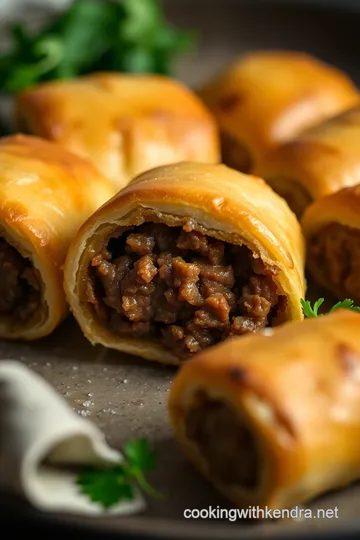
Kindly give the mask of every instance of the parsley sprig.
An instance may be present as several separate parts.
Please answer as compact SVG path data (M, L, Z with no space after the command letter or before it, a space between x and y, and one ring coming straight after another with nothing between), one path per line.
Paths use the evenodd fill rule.
M313 307L310 301L301 299L301 304L304 316L307 318L312 318L320 316L319 312L319 308L321 307L325 300L324 298L320 298L316 301L315 301ZM350 299L345 299L337 303L329 310L329 313L336 311L338 309L348 309L360 313L360 307L354 305L354 301Z
M45 81L71 78L97 71L117 71L122 72L171 74L176 56L189 50L195 45L195 34L181 30L170 24L166 17L160 0L74 0L66 10L59 14L55 14L49 24L32 34L24 23L16 23L10 29L11 36L10 51L0 55L0 92L15 93Z
M134 489L136 485L146 493L151 496L157 498L163 496L151 486L144 475L156 468L156 453L151 448L146 438L126 441L123 451L125 459L118 465L106 468L86 468L78 475L77 482L80 490L84 494L92 501L100 504L103 508L108 509L117 504L123 501L132 501L135 497Z

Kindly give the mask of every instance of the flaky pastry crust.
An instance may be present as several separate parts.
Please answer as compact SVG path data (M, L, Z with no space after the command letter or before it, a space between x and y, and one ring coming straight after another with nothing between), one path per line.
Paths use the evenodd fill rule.
M296 214L300 217L311 202L347 187L360 183L360 162L359 155L360 133L360 107L355 107L309 130L293 140L278 147L267 155L257 171L277 192L285 198Z
M251 505L275 509L290 508L305 503L327 491L340 488L360 477L359 451L360 433L359 413L360 409L360 344L359 340L360 314L346 310L339 310L331 314L300 322L288 323L272 330L272 335L250 335L225 342L199 354L193 361L183 365L172 383L168 408L175 435L188 458L232 503L241 508ZM209 463L198 443L189 435L188 426L199 399L204 397L222 403L237 416L239 423L246 425L255 441L258 478L256 485L249 489L235 482L222 483L211 472ZM235 468L242 466L241 456L242 448L236 446L236 433L229 431L226 448L233 448L234 479L236 475ZM211 439L216 442L216 433Z
M164 363L178 364L180 360L156 341L123 337L112 333L95 316L88 303L83 300L84 294L83 285L91 259L106 244L111 233L120 226L139 225L147 221L156 221L172 227L191 223L192 229L215 238L238 245L244 244L268 266L279 271L274 277L277 288L288 299L284 315L285 320L294 320L303 318L300 302L305 290L303 237L297 220L284 201L273 192L263 180L234 171L223 165L212 165L184 162L153 169L139 176L94 214L82 227L70 247L65 266L65 288L70 306L86 337L94 344L99 343L108 347Z
M16 111L18 130L28 131L62 145L73 152L91 159L101 172L111 179L119 190L134 176L156 166L184 160L212 163L220 162L220 154L218 128L211 114L198 97L182 84L166 76L105 73L98 73L68 81L58 81L44 84L21 93L16 97Z
M39 274L41 290L41 305L30 319L22 323L13 320L9 317L0 316L0 337L7 339L21 339L32 340L50 334L68 312L64 290L62 268L69 245L82 223L102 204L114 195L114 188L110 181L104 178L86 161L71 154L54 144L31 136L15 135L0 139L0 236L23 257L29 260Z
M213 113L219 124L223 138L223 154L228 165L243 171L256 173L256 168L267 152L278 145L293 138L305 130L359 103L359 93L353 82L341 71L307 54L288 51L260 51L248 53L232 62L228 67L203 87L199 89L199 94Z
M305 238L308 245L308 253L307 266L314 280L320 285L331 292L335 298L342 300L346 297L353 299L356 303L360 302L360 280L358 270L360 239L360 185L344 188L339 191L318 199L311 204L306 210L301 221ZM329 259L314 255L312 245L318 241L329 226L333 228L334 224L338 229L329 233L331 236L326 255ZM351 239L355 235L359 237L356 245ZM329 249L334 249L333 253L329 253ZM341 236L339 240L339 229Z

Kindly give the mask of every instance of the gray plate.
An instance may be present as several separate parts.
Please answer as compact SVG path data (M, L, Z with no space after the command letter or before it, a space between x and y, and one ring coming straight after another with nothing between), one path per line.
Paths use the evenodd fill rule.
M323 532L328 539L332 533L345 539L352 530L360 534L360 526L357 522L360 504L360 488L358 484L340 492L327 495L312 504L312 508L338 508L339 519L327 519L250 524L243 522L231 523L224 521L190 521L183 518L185 508L229 507L226 503L186 462L172 436L166 413L166 403L169 387L176 371L98 347L92 347L82 336L75 322L70 318L50 337L33 344L0 342L0 358L16 358L25 363L48 379L79 413L92 419L104 430L111 445L118 448L126 438L143 435L148 436L159 452L159 467L152 479L157 488L165 494L166 501L150 501L145 515L130 518L92 519L78 519L67 516L41 515L5 495L0 500L0 517L20 516L24 523L26 519L35 518L39 524L60 527L66 523L74 533L76 524L88 537L99 529L101 537L142 538L202 538L206 539L259 538L304 537L308 538ZM178 76L193 86L202 82L236 54L246 50L265 48L288 48L308 51L348 71L355 81L360 83L358 27L360 23L360 13L333 8L326 10L295 2L246 2L226 0L173 0L168 3L169 16L177 23L198 29L201 35L199 51L184 59L178 67Z

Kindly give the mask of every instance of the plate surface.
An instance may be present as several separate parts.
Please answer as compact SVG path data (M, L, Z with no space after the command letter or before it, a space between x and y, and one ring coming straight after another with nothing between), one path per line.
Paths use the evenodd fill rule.
M315 538L319 534L324 537L353 538L360 536L360 525L357 521L360 504L360 485L354 485L340 492L327 495L312 504L311 508L338 508L339 519L325 519L252 524L240 522L184 520L183 515L184 509L216 507L228 508L228 504L199 476L185 460L172 436L166 413L166 402L171 381L175 373L174 369L153 364L98 347L92 347L82 336L75 322L70 318L50 337L33 344L0 342L0 358L14 358L24 362L51 382L79 413L92 419L104 430L111 445L118 448L127 437L145 435L151 439L159 453L159 467L151 480L166 497L166 501L150 501L146 515L117 519L82 519L65 516L41 515L6 496L0 497L0 517L21 516L22 524L27 520L36 520L38 524L65 527L74 533L76 526L91 539L98 530L100 537L143 538L195 538L227 540L238 538L245 540L252 538ZM360 23L360 13L334 7L324 8L291 2L244 2L233 0L175 0L168 2L168 14L174 22L197 30L201 36L197 52L181 61L176 75L192 86L204 81L235 55L248 50L268 48L303 50L314 54L344 69L360 84L359 50L358 30Z

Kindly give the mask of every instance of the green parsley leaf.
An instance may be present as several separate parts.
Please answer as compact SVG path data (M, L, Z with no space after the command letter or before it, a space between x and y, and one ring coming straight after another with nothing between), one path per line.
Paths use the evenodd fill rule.
M27 87L31 86L36 83L37 78L36 74L31 66L18 64L15 71L10 71L6 80L5 81L5 86L7 91L11 93L15 93L20 90Z
M340 302L339 302L333 306L330 310L330 312L332 312L338 309L347 309L360 313L360 307L356 306L354 306L354 301L350 299L346 299Z
M133 486L129 483L122 466L105 469L86 469L79 474L77 482L81 492L94 502L100 503L103 508L108 509L122 501L130 501L134 499Z
M133 500L135 496L134 490L135 484L149 495L157 498L162 496L148 482L145 477L145 473L152 470L156 467L156 454L145 438L127 441L124 447L124 461L113 467L99 469L95 468L85 468L78 476L77 483L81 492L86 495L91 500L100 504L103 508L108 509L117 504L123 501Z
M54 78L65 73L81 74L89 68L93 63L98 61L105 52L111 47L114 35L116 35L118 27L118 20L121 15L122 10L118 3L106 2L100 2L97 0L77 0L71 4L69 9L47 29L47 33L51 33L60 36L63 46L64 52L64 56L58 70L54 71Z
M156 468L156 455L155 451L151 448L147 439L141 438L142 439L128 440L124 446L124 454L131 466L136 467L140 469L145 472L151 471Z
M122 0L122 4L127 16L124 20L121 26L121 31L124 39L132 43L138 43L145 42L152 37L152 34L158 30L159 24L163 24L163 17L160 4L157 0L149 2L148 0Z
M300 300L304 316L307 318L317 317L322 314L318 314L319 309L325 301L324 298L320 298L315 302L312 308L310 301L302 299ZM346 299L339 302L334 305L329 311L330 314L338 309L348 309L360 313L360 307L354 305L354 301L350 299Z
M143 491L155 498L161 497L161 494L152 488L146 479L144 473L154 470L156 466L156 454L151 448L147 440L143 438L141 439L128 441L124 447L124 453L127 459L127 464L126 469L129 475L133 476Z
M317 317L318 315L318 311L321 306L324 302L324 298L320 298L314 303L314 307L312 307L310 301L305 301L307 300L301 299L301 301L302 309L305 317L310 318Z
M16 23L11 26L10 31L13 39L16 45L16 50L21 52L22 48L28 48L31 43L31 39L29 35L27 33L25 28L21 25L17 23Z
M138 73L149 73L153 71L154 59L152 53L146 48L140 46L136 46L126 51L122 51L121 58L121 65L123 66L123 70L127 72Z

